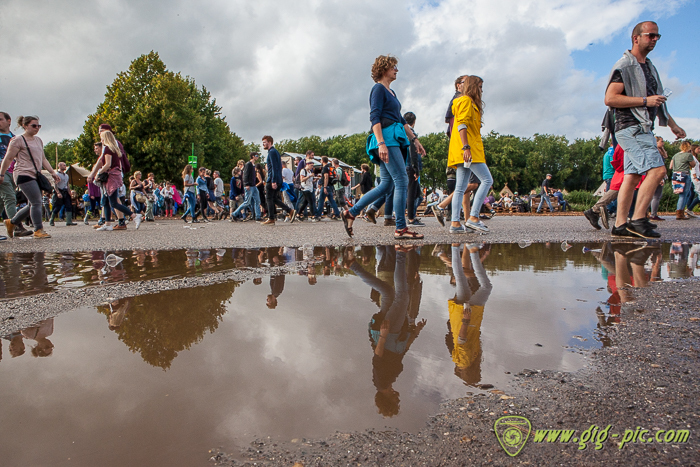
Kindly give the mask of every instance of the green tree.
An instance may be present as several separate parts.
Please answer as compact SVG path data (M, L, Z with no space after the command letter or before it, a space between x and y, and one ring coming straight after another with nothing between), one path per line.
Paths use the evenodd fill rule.
M447 161L449 149L449 140L444 132L421 135L419 138L426 152L426 156L423 159L423 166L421 174L421 183L423 187L434 189L440 187L444 187L446 178L445 172L447 165Z
M58 162L64 162L69 166L79 161L75 153L76 140L64 139L60 143L52 142L47 143L44 147L44 151L47 158L51 164L55 169L56 161L56 153L58 153Z
M135 59L126 72L119 73L113 83L107 87L105 99L87 119L75 146L76 157L85 167L92 166L95 158L92 148L94 142L98 140L98 126L102 123L110 123L129 155L133 171L153 172L157 179L181 180L179 175L186 164L194 142L194 155L198 157L198 166L218 170L223 174L228 174L239 158L247 159L247 153L243 140L233 133L221 115L221 109L205 87L199 88L193 79L168 70L155 51Z

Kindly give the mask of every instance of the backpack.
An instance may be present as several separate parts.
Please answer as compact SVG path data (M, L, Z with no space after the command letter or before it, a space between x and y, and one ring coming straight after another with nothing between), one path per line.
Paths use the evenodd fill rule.
M338 183L338 178L336 170L334 167L330 167L329 170L329 186Z
M349 173L347 171L343 171L342 170L343 174L340 179L340 184L343 186L349 186L351 182Z

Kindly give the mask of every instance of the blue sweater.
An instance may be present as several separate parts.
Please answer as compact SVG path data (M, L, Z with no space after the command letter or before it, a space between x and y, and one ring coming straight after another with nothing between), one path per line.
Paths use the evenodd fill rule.
M270 147L268 151L266 162L267 166L267 175L266 182L271 183L276 183L280 189L283 182L281 161L281 157L278 151L274 147Z
M401 114L401 104L393 92L388 90L383 84L377 82L372 89L370 95L370 119L372 127L381 122L382 117L405 125L406 121Z

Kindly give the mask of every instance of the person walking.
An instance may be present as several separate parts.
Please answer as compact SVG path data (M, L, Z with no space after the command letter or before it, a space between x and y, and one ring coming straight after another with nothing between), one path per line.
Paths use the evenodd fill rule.
M486 197L494 182L486 162L484 148L480 133L483 114L483 105L482 96L483 80L479 77L470 75L465 78L461 86L462 95L453 101L453 111L455 118L449 149L447 165L456 169L456 183L451 206L451 220L450 233L466 233L466 228L483 232L489 232L488 228L479 218L480 211ZM465 226L460 224L460 211L462 207L463 196L473 172L481 183L475 193L468 219L465 212Z
M175 190L174 186L169 182L171 181L166 181L162 190L161 189L161 194L163 197L164 202L165 218L173 217L173 210L174 202L173 198Z
M551 203L550 198L554 191L550 184L552 178L552 174L547 174L541 185L541 198L536 213L540 214L542 211L542 205L546 202L550 210L550 212L554 212L554 210Z
M49 222L49 226L54 226L54 220L61 210L61 208L65 208L66 226L74 226L78 224L72 222L73 214L71 208L72 202L71 193L68 185L69 181L69 177L66 171L66 166L65 162L59 162L57 174L59 178L59 182L54 187L54 192L52 202L53 207Z
M111 130L106 130L100 129L100 137L103 144L103 150L102 155L93 168L92 172L88 178L88 182L92 182L96 178L99 180L104 179L106 174L107 181L102 183L103 187L108 198L111 209L107 208L105 213L106 223L97 230L127 230L126 222L127 216L135 221L136 228L138 229L143 218L141 214L137 213L135 214L123 204L119 196L120 189L124 186L123 179L123 173L126 167L126 155L114 136ZM111 210L114 210L118 219L118 224L114 227L110 226L111 220Z
M314 174L314 160L306 160L306 167L301 169L299 173L299 179L301 184L301 188L299 200L296 210L299 213L303 214L307 206L308 206L311 212L310 217L313 223L316 220L313 214L314 208L313 182Z
M685 213L685 208L691 201L693 190L692 180L690 174L691 170L695 168L696 163L694 158L690 151L691 145L688 141L683 141L680 146L681 151L675 154L672 159L669 167L672 172L672 177L674 188L674 193L679 194L678 198L676 212L676 220L685 220L690 218ZM675 186L681 184L684 186L678 191Z
M636 24L632 33L632 49L625 52L622 58L612 67L605 95L605 104L615 111L615 138L624 151L624 178L618 194L618 213L611 235L629 237L657 238L661 235L651 226L646 216L654 192L666 173L664 161L657 148L653 132L654 122L658 116L660 126L669 126L677 138L686 137L685 131L677 125L669 113L666 104L667 97L662 94L664 90L657 71L652 62L646 57L655 47L660 37L658 25L650 20ZM639 188L633 215L628 224L626 215L632 204L635 188L644 175L646 175Z
M58 176L44 154L43 142L37 135L41 127L38 116L21 116L16 119L19 127L24 129L24 134L14 138L10 141L0 167L0 184L4 183L6 175L13 161L17 160L12 173L15 182L27 199L28 203L25 207L16 212L14 216L4 221L8 237L13 238L15 230L30 215L34 229L33 238L50 238L49 234L44 231L42 219L42 189L37 178L42 167L50 173L56 184L60 180Z
M407 198L407 225L414 227L421 227L426 225L421 220L416 218L416 203L420 190L419 181L421 165L421 156L417 151L415 146L412 142L408 149L409 156L406 161L406 170L408 179ZM413 112L408 112L404 114L404 118L410 127L413 133L417 135L414 128L415 127L416 117Z
M197 194L197 198L199 202L199 209L195 213L192 222L195 223L199 222L197 218L200 214L205 222L210 222L207 216L208 200L208 186L206 178L206 168L200 167L198 172L199 174L196 180Z
M394 186L393 209L396 214L396 226L393 239L423 239L423 235L409 230L406 224L405 212L408 181L405 165L405 154L410 143L415 143L417 151L422 155L426 154L423 147L401 114L401 105L396 95L389 85L396 80L398 70L396 57L382 55L376 58L372 67L371 75L375 83L370 94L370 118L372 130L367 140L366 151L372 161L380 167L380 184L364 196L350 209L341 213L345 228L349 236L353 236L352 225L357 215L366 207L387 194L390 188Z
M335 172L327 156L322 156L321 159L322 163L321 178L319 182L320 190L320 194L316 210L316 219L320 220L324 213L325 203L327 198L333 212L332 218L336 219L340 216L340 212L334 198L334 192L333 185L336 183Z
M256 165L260 155L256 152L251 152L249 160L244 166L242 180L244 187L244 200L240 206L231 214L231 220L238 219L244 209L250 210L253 214L249 217L253 218L257 221L261 221L260 199L257 184L258 183Z
M267 172L265 194L268 211L268 219L261 224L266 225L274 225L276 221L276 206L278 206L289 215L290 223L293 223L296 217L296 211L285 204L279 197L279 193L282 187L283 180L282 171L281 156L277 150L273 145L273 139L270 135L265 135L262 140L263 148L268 151L266 162Z
M15 163L11 163L7 171L8 175L0 185L0 217L4 209L6 218L10 219L14 217L17 211L16 187L13 177L13 170ZM10 130L11 124L11 118L9 114L5 112L0 112L0 164L4 158L11 139L15 136ZM32 235L32 232L24 228L22 224L15 226L14 235L18 237Z
M192 165L188 164L184 168L182 173L183 181L183 188L185 200L187 204L184 214L181 216L181 220L187 222L188 214L193 222L195 220L196 200L196 185L194 177L192 175L193 169Z

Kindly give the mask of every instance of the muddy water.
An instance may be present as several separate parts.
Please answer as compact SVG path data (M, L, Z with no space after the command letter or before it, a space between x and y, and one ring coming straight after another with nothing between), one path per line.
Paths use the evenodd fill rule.
M208 450L220 446L234 452L258 435L290 440L348 430L390 427L417 432L442 399L460 397L486 383L506 389L513 373L528 369L576 370L587 363L578 349L607 345L614 340L614 323L620 321L620 303L633 299L632 283L638 287L670 275L694 273L694 250L688 245L643 248L639 245L619 245L583 254L581 244L565 251L558 245L487 245L481 248L438 246L398 252L392 248L364 248L350 255L331 249L315 249L317 265L295 275L263 277L240 284L228 283L125 299L101 307L77 309L3 339L0 366L0 440L1 465L207 465ZM283 261L284 252L277 249L254 252L259 261Z

